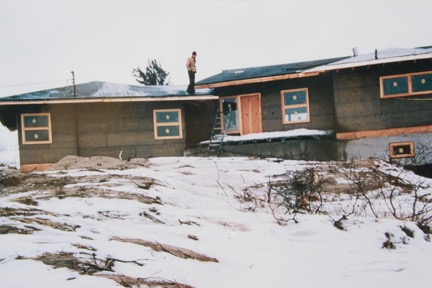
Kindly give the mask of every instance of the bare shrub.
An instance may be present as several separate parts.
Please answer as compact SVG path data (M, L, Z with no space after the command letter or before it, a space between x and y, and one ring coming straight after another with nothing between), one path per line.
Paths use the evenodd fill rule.
M314 168L307 168L307 169L286 174L286 178L281 180L268 183L269 204L270 202L270 195L274 195L270 207L272 210L274 218L281 224L290 221L298 222L296 216L300 213L309 213L313 214L324 213L321 209L323 205L323 193L326 181L319 172L319 171ZM279 210L284 217L279 217L276 210Z

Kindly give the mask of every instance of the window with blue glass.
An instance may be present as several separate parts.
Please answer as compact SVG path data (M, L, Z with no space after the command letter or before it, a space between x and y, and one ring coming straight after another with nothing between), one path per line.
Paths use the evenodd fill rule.
M282 108L283 124L294 124L299 123L310 122L309 104L308 95L308 88L304 88L300 89L287 90L281 91L282 104Z
M154 110L154 129L155 139L182 139L182 130L181 109L168 109L166 110Z
M413 73L401 75L396 75L390 76L380 77L380 82L381 98L387 98L409 96L425 94L432 93L432 72L422 72L420 73Z
M51 121L49 113L37 113L33 114L21 114L22 143L25 144L51 144L52 142Z

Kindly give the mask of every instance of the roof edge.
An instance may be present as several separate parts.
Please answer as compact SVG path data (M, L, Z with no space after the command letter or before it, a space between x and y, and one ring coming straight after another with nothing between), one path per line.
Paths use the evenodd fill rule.
M169 97L165 96L157 97L149 97L149 96L137 98L138 97L108 98L80 99L76 99L72 98L68 99L41 100L30 100L12 101L8 101L0 102L0 106L24 105L43 104L70 104L93 103L108 103L131 102L155 102L186 101L190 101L194 100L198 101L213 100L218 100L220 97L213 95L191 95L189 96L175 96Z

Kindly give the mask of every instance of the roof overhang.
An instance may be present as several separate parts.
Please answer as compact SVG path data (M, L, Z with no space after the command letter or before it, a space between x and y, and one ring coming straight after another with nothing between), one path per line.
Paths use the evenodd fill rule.
M217 100L220 98L218 96L210 95L191 95L187 96L183 96L161 97L123 97L101 98L91 98L82 99L78 98L58 99L39 99L29 100L7 101L0 101L0 106L21 105L49 104L70 104L93 103L108 103L131 102L159 102L182 101L198 101L213 100Z
M356 62L352 62L344 63L343 64L344 60L338 62L343 62L341 63L336 62L331 64L324 65L312 68L305 71L305 73L321 73L329 71L339 70L346 69L353 69L359 67L365 67L375 65L382 65L390 63L396 63L400 62L421 60L428 59L432 59L432 53L424 53L426 54L411 55L399 57L394 57L378 59L372 59Z
M246 84L259 83L274 81L289 79L308 77L320 75L320 72L311 71L313 72L307 72L288 74L271 76L255 78L243 79L227 81L213 83L205 84L198 84L194 87L198 89L205 88L217 88L222 87L242 85Z

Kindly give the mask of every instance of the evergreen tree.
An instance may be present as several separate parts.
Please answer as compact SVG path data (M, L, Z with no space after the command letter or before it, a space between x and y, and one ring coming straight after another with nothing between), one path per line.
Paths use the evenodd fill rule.
M147 85L170 85L168 77L169 73L162 68L160 63L155 59L149 60L144 72L138 67L133 70L133 75L136 79L136 81L142 84Z

